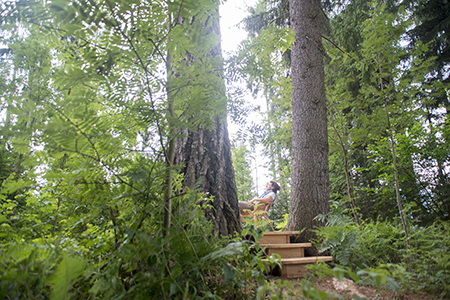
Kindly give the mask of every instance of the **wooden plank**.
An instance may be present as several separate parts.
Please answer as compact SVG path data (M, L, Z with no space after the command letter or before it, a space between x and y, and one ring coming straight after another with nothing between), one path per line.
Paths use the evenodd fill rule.
M308 247L312 247L312 244L310 243L299 243L281 244L263 244L259 243L260 246L263 247L267 247L275 249L280 248L296 248L301 247L305 248Z
M265 250L267 255L270 256L274 254L278 254L281 258L297 258L304 257L304 248L300 247L296 248L279 248L275 249L271 248L266 248L266 250Z
M297 258L304 257L304 248L306 247L310 247L313 245L310 243L295 243L293 244L265 244L259 245L263 247L264 247L267 255L269 256L273 254L279 254L281 258Z
M302 278L306 276L308 274L307 265L284 265L282 271L282 277L285 278Z
M265 235L257 242L260 244L286 244L290 243L290 240L289 235L281 234L277 235Z
M289 244L290 242L290 235L293 234L298 234L301 232L297 231L284 231L282 232L264 232L264 234L262 238L257 242L260 244Z
M332 256L315 256L313 257L291 258L280 259L283 265L300 264L313 264L317 262L318 261L328 262L333 260ZM268 261L268 259L262 259L262 261Z
M302 264L313 264L317 262L318 261L328 262L333 260L332 256L316 256L314 257L292 258L281 259L283 265Z
M319 261L323 261L325 262L334 260L331 256L320 256L316 257L312 257L292 258L281 258L282 266L282 270L278 267L271 271L272 274L276 276L280 276L284 278L301 278L306 276L307 272L306 267ZM267 259L263 259L263 261L267 261Z
M299 231L276 231L274 232L268 231L263 233L265 234L263 235L268 235L266 236L273 235L277 235L284 234L284 235L288 234L289 235L294 234L298 234L301 232Z

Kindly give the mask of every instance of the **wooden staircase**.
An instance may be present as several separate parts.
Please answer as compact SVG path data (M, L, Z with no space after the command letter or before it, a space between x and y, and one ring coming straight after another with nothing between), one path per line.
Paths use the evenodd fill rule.
M304 277L307 273L306 267L319 261L328 262L334 259L330 256L325 256L305 257L305 253L304 249L313 245L310 243L290 243L290 236L301 233L297 231L284 231L282 232L264 232L264 236L258 242L260 246L265 248L266 254L268 256L275 254L279 254L281 258L282 268L278 267L271 271L271 275L280 276L284 278L295 278ZM266 261L268 259L262 259Z

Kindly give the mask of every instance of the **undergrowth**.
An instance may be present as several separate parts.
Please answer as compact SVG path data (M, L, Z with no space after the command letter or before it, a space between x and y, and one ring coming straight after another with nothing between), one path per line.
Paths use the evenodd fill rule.
M370 268L386 269L399 284L401 289L413 292L423 292L449 298L450 294L450 226L447 222L437 221L429 227L409 225L409 249L408 249L404 232L400 222L378 221L363 222L361 226L356 225L350 218L341 212L334 211L327 216L319 216L328 222L327 226L317 229L319 250L321 252L328 251L333 257L335 262L355 272Z
M158 178L153 178L154 183L145 198L142 194L123 189L115 190L113 183L110 189L97 185L102 191L86 185L76 189L70 188L62 182L57 186L44 187L39 191L31 193L25 191L13 199L3 197L0 218L0 299L240 299L257 298L257 288L266 284L264 271L277 263L275 257L269 262L262 261L263 251L256 242L262 233L251 228L233 237L219 237L213 234L213 226L204 215L204 208L209 205L209 201L205 201L201 194L191 191L173 198L172 225L166 236L162 236L162 194L158 193ZM253 239L245 239L246 235L253 235ZM2 191L8 190L5 183Z
M159 190L163 180L157 176L133 173L132 169L125 175L146 194L113 183L97 182L70 185L56 177L46 185L32 191L13 189L24 184L15 179L4 181L1 189L0 232L0 299L265 299L286 299L297 297L312 299L327 299L328 294L317 290L313 285L314 278L302 279L300 287L285 281L267 280L265 273L268 268L279 263L274 256L267 262L263 262L264 253L257 243L263 231L271 227L263 220L255 231L250 220L241 235L230 237L219 237L212 234L214 226L204 217L204 208L209 205L209 200L204 201L203 195L193 190L173 196L172 226L164 238L162 234L163 196ZM333 268L316 267L315 274L319 276L349 277L359 283L383 284L392 283L389 278L393 276L403 290L437 292L444 298L450 295L450 251L449 224L437 221L430 227L410 226L410 247L408 251L401 226L387 222L367 222L358 227L344 214L334 213L327 216L328 225L317 231L320 241L320 251L329 251L337 265ZM156 165L149 168L149 174L162 174ZM176 182L181 187L181 176Z

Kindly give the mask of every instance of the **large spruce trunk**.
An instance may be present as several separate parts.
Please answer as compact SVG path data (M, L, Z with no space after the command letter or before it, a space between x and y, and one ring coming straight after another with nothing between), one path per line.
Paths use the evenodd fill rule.
M305 230L299 238L299 241L309 241L316 236L311 230L323 224L313 219L318 215L327 213L329 209L329 187L327 119L323 64L324 52L322 44L322 20L321 3L317 0L290 0L290 11L291 25L296 34L296 41L291 52L293 94L292 103L292 169L290 207L287 225L288 230Z
M242 230L239 214L237 191L234 170L232 163L231 150L227 126L226 109L226 102L224 101L222 106L216 109L215 115L212 116L213 126L199 125L195 130L183 129L176 141L175 158L175 164L181 165L184 176L183 186L191 188L195 187L200 191L214 197L212 204L213 208L206 209L206 216L214 223L215 233L222 235L229 235ZM212 64L212 70L219 80L221 86L215 87L213 93L215 97L225 99L225 82L223 78L223 69L221 47L220 42L209 54ZM211 25L208 32L220 37L220 32L218 8L218 0L216 11L209 17L205 26Z

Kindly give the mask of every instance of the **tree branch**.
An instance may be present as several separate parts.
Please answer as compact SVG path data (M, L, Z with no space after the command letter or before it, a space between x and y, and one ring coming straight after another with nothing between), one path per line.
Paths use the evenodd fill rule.
M348 53L342 49L332 41L328 38L322 35L322 38L329 42L331 44L340 51L345 54L349 57L356 61L359 61L359 59L353 57Z

